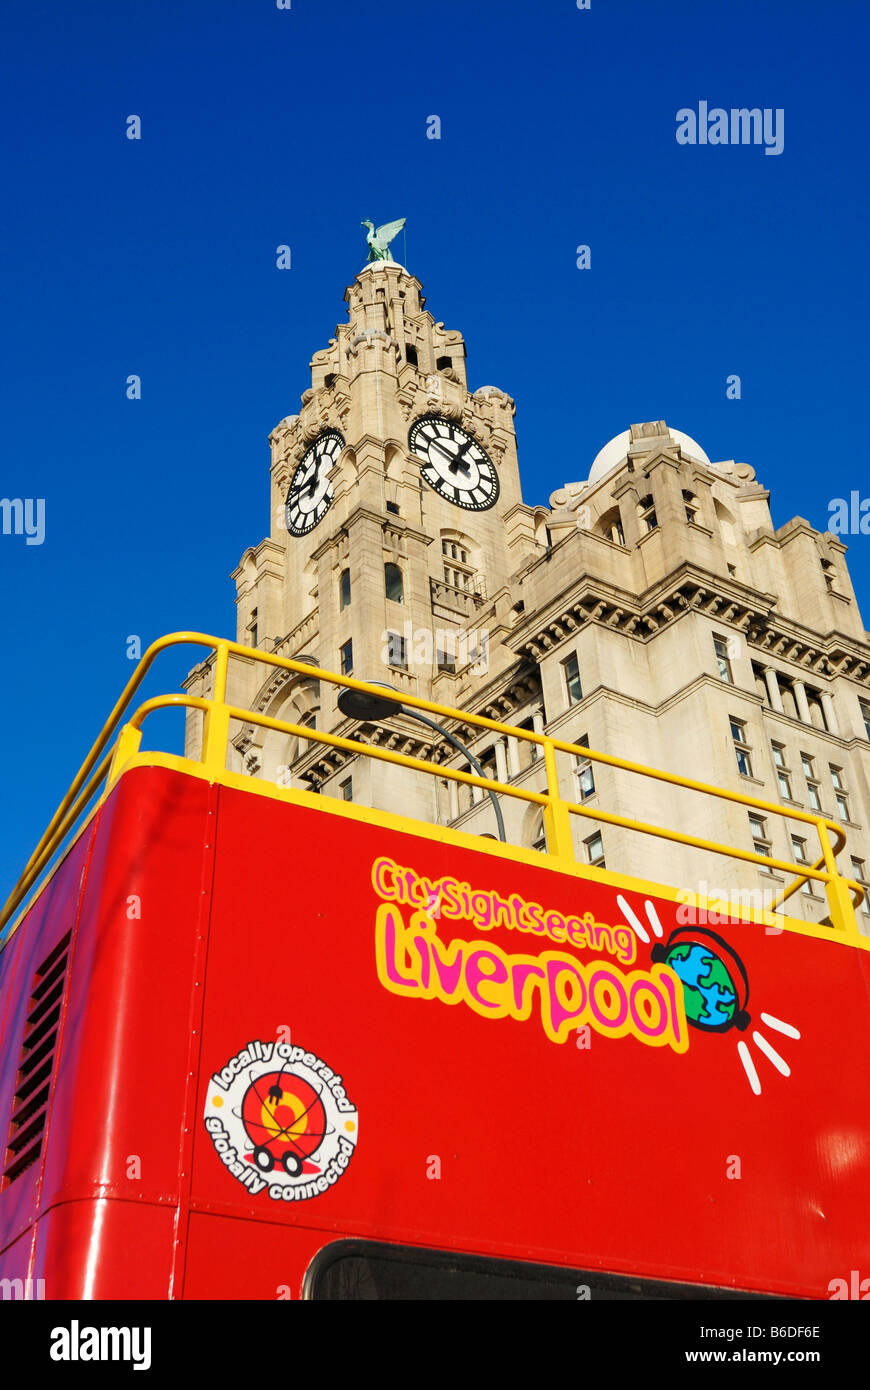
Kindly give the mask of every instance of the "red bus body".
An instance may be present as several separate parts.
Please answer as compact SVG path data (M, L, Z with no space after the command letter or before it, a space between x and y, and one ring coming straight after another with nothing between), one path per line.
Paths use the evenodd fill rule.
M298 1299L317 1254L345 1238L779 1296L830 1298L833 1280L870 1268L870 1059L866 1042L870 985L868 952L809 928L774 933L745 921L680 932L676 894L517 851L302 794L269 795L216 784L158 759L124 773L0 952L0 1125L8 1136L0 1201L0 1276L43 1282L48 1299Z

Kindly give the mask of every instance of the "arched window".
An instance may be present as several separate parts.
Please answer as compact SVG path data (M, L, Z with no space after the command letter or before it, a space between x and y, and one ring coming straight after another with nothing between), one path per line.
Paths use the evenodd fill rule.
M345 569L341 572L339 585L340 597L340 609L342 610L349 606L351 601L351 586L350 573L349 569Z
M407 343L405 351L406 359L409 364L416 366L418 365L418 352L416 347Z
M619 508L615 507L611 509L603 516L599 520L596 527L596 532L618 545L625 547L625 538Z
M452 587L470 592L481 592L483 585L477 574L474 542L468 537L457 531L441 532L441 544L444 582Z
M385 588L387 599L399 603L403 603L403 580L401 568L393 563L387 562L384 566Z

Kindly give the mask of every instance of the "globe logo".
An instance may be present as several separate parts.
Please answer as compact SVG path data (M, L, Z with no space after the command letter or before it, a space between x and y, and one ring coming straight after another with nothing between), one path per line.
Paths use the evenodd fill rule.
M682 929L672 933L666 944L655 944L651 959L668 965L680 979L683 989L687 1021L692 1026L708 1032L724 1032L733 1027L743 1031L751 1021L746 1009L749 990L745 968L733 948L715 933L701 929Z

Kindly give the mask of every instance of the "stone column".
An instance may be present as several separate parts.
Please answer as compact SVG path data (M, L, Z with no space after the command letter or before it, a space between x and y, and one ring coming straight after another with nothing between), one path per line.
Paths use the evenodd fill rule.
M508 769L506 751L506 742L504 738L498 738L494 744L494 748L496 759L496 780L502 782L508 781Z
M543 713L540 711L535 711L532 716L533 726L533 731L538 734L543 736L545 732ZM534 755L537 760L543 761L544 755L544 749L539 745L532 745L534 751Z
M764 673L771 705L773 709L780 713L784 713L784 710L776 673L772 667L766 667Z
M827 692L821 692L821 702L828 731L833 734L839 735L839 729L834 704L831 695Z
M795 679L793 683L798 713L801 720L807 724L812 724L805 686L802 680Z
M521 772L519 753L519 740L512 738L507 740L507 744L508 780Z

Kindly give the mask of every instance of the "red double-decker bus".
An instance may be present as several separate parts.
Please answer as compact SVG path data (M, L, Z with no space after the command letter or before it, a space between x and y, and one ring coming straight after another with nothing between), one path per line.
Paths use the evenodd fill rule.
M4 1140L0 1210L0 1277L50 1299L517 1298L855 1297L853 1272L870 1270L870 1065L866 1047L870 962L835 855L843 839L835 823L800 812L820 833L820 861L800 870L828 892L831 925L814 927L782 915L685 911L686 892L575 862L569 835L574 806L559 797L554 758L572 746L525 730L505 730L542 746L548 790L535 794L439 765L437 775L541 803L549 841L545 854L268 783L226 770L229 725L240 718L425 771L421 761L236 709L225 700L227 662L234 654L294 670L299 664L190 633L155 643L141 669L173 641L202 641L214 650L214 696L150 699L121 725L142 675L132 680L7 906L0 956L0 1123ZM168 704L201 707L206 717L201 759L141 751L138 733L147 714ZM582 749L582 755L785 815L785 809ZM656 834L704 846L686 830L659 827ZM365 691L365 684L317 670L314 677ZM404 701L446 719L451 711L403 696Z

